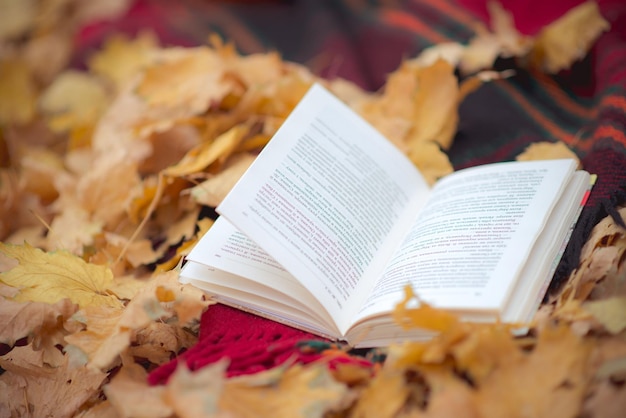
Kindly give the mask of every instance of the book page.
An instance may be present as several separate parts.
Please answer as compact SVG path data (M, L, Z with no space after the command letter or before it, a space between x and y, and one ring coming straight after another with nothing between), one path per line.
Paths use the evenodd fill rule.
M408 159L388 141L350 109L320 86L315 84L291 114L251 167L216 210L266 251L309 290L341 324L340 329L347 329L351 314L355 313L374 285L373 279L380 274L393 249L429 192L426 182Z
M402 297L404 285L410 284L421 299L438 307L498 312L507 298L534 242L544 226L550 211L555 205L575 167L572 160L556 160L491 164L459 171L445 178L434 187L431 199L417 218L402 246L394 256L361 312L361 317L392 309Z

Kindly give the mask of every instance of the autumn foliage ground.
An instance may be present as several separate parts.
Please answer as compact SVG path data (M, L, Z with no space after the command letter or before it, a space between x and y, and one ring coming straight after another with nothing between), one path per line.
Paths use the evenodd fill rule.
M201 291L177 282L180 261L213 221L200 215L203 207L215 207L259 152L311 84L320 81L363 116L409 156L431 182L453 169L446 155L456 133L459 103L482 85L508 76L489 70L497 56L507 56L551 74L565 68L581 56L608 27L593 3L583 4L533 37L519 35L505 10L492 5L493 33L480 26L472 43L440 45L402 63L379 92L366 92L345 80L321 80L301 65L284 61L277 53L242 56L225 40L215 37L197 48L163 48L149 31L132 39L116 35L89 58L85 71L69 68L73 32L90 21L124 12L126 1L2 1L0 23L0 403L0 417L172 417L294 416L415 417L570 417L621 416L626 409L626 340L625 231L608 218L597 225L582 253L580 263L562 290L542 307L527 337L513 338L507 326L461 323L451 314L426 306L407 308L412 292L407 288L407 301L398 301L397 318L410 327L427 327L440 333L431 342L409 342L388 347L384 364L350 363L331 369L325 363L333 356L349 355L336 349L318 362L305 365L291 363L253 375L226 378L227 358L192 373L181 365L165 385L148 386L147 373L196 343L200 315L213 304ZM576 156L559 143L534 145L520 159ZM460 84L455 71L468 75Z

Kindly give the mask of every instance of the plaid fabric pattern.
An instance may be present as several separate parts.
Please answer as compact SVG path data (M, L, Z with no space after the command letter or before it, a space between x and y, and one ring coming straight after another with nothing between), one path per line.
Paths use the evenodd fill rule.
M188 0L175 2L164 0L138 0L124 18L111 22L102 22L84 29L77 40L79 53L74 64L78 65L112 32L136 33L148 27L155 32L164 45L192 46L205 43L210 33L217 33L234 44L244 54L276 50L287 60L305 64L318 75L329 78L344 77L373 92L384 84L386 75L397 68L403 59L415 56L424 48L444 42L467 42L473 35L476 21L488 22L485 0L232 0L228 1ZM553 76L517 67L511 59L496 62L497 69L515 68L514 77L487 84L469 96L461 105L459 130L448 155L456 169L493 162L511 160L534 141L562 141L578 154L585 169L598 175L598 180L552 283L553 289L559 286L576 266L581 248L594 225L605 216L611 215L621 222L615 208L626 201L626 3L621 0L598 1L603 16L611 23L611 30L600 37L587 57L567 70ZM193 370L225 356L231 358L230 375L249 373L274 366L295 354L303 362L316 360L320 355L303 352L296 342L313 336L225 307L211 307L203 317L199 343L179 358L154 371L150 377L152 383L163 382L173 371L177 362L184 360ZM581 1L565 0L550 2L505 0L501 3L514 14L516 25L521 32L532 35Z

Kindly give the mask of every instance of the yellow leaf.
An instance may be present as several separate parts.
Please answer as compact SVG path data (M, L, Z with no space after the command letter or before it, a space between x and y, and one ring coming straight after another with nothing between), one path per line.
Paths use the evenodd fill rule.
M229 84L222 81L224 66L222 62L215 53L207 48L175 48L161 52L156 63L147 68L136 90L137 95L144 99L152 108L162 106L170 108L177 107L191 109L195 112L205 111L212 102L221 100L229 90Z
M236 125L221 135L217 137L214 141L203 143L189 151L179 163L164 170L163 173L169 176L182 176L196 173L201 171L213 163L219 160L224 161L234 150L248 132L249 128L244 125Z
M121 301L108 293L108 289L113 283L113 275L107 267L90 264L66 251L59 251L52 253L46 253L27 244L23 245L11 245L0 243L0 251L7 255L19 261L19 265L8 271L0 274L0 281L21 290L15 297L15 301L36 301L50 303L55 303L67 297L81 307L98 306L122 307Z
M423 67L416 71L417 83L417 92L413 99L415 108L412 118L413 128L407 139L409 149L419 142L429 140L438 143L443 149L447 149L451 146L458 121L458 102L457 98L459 91L458 81L454 73L454 67L445 60L438 60L433 64L427 67Z
M98 120L105 110L109 100L106 92L100 81L91 74L68 70L57 77L53 83L43 92L39 100L42 111L50 116L49 127L55 132L64 132L95 125Z
M622 296L614 296L606 299L584 303L583 308L594 316L598 321L602 323L606 330L613 334L619 334L622 330L626 329L626 297Z
M11 124L9 123L24 124L30 122L35 115L36 89L29 67L23 61L0 59L0 124Z
M158 46L158 41L152 33L148 32L141 32L135 40L130 40L125 36L120 34L114 35L106 41L104 48L92 56L89 60L88 64L91 72L105 77L113 81L119 88L150 63Z
M583 58L600 34L610 28L610 24L604 19L600 13L598 5L595 1L587 1L570 10L566 14L543 29L537 37L530 57L533 64L549 73L556 73L571 66L574 62Z

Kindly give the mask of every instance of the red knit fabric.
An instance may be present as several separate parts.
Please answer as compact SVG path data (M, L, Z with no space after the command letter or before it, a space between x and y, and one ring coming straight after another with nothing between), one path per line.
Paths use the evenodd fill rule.
M220 304L210 306L201 319L198 343L177 358L153 371L149 376L149 383L154 384L165 383L170 376L174 372L180 361L184 361L190 370L196 370L224 358L229 358L229 365L226 371L228 377L254 373L281 365L287 361L294 361L304 365L315 361L325 361L332 370L340 364L348 363L370 368L371 363L363 358L340 355L340 350L330 357L322 351L311 350L309 346L302 343L311 340L321 340L315 335Z

